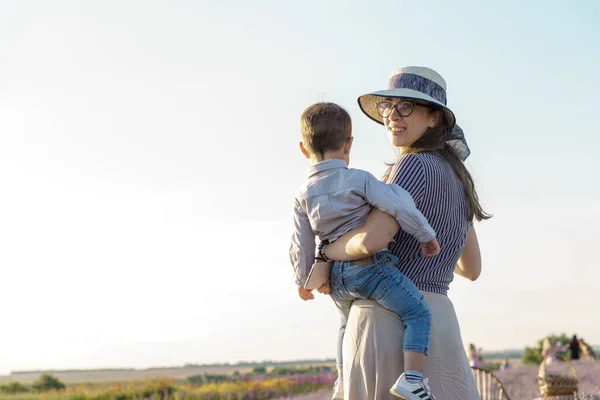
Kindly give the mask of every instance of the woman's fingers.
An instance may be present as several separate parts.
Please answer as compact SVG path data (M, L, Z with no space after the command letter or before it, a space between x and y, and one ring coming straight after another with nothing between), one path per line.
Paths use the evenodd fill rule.
M317 289L318 292L324 294L330 294L331 292L331 287L329 279L328 281Z

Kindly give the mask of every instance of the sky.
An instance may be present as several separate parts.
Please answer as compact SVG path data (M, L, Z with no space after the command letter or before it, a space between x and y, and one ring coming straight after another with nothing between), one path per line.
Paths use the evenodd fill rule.
M429 66L444 76L448 85L448 103L466 134L472 153L466 163L475 180L482 203L493 219L476 224L483 257L483 272L476 282L457 277L448 291L458 315L465 344L472 342L489 351L524 347L551 333L577 334L590 343L600 345L600 323L596 320L600 274L597 248L600 235L600 133L597 118L600 107L600 3L592 1L404 1L308 0L301 2L223 0L219 1L70 1L0 0L0 316L0 374L27 369L169 366L196 363L334 358L338 321L336 308L325 295L307 303L298 299L288 255L294 190L306 179L307 163L298 150L300 113L312 102L335 101L350 111L355 129L351 165L381 176L395 154L382 128L361 114L356 101L359 95L384 88L393 71L407 65Z

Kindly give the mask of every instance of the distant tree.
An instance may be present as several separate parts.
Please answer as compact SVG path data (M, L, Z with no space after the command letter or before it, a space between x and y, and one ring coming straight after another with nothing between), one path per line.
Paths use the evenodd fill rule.
M542 351L543 342L545 338L543 338L537 341L537 346L533 347L526 347L523 353L522 360L524 364L537 365L541 364L543 360ZM570 339L564 332L559 335L553 334L547 336L552 343L559 344L564 344L569 343ZM564 356L568 353L559 351L556 353Z
M33 383L32 387L36 390L41 392L51 390L53 389L58 390L64 389L65 385L57 378L52 375L48 374L43 374Z
M251 371L251 374L254 375L262 375L266 374L266 367L262 366L256 366L258 367L254 367Z
M484 369L488 371L495 371L500 369L500 362L488 362L490 361L486 362Z
M523 364L535 365L539 365L542 362L543 358L541 354L541 346L540 348L534 347L526 347L523 354L522 359Z
M201 385L204 383L205 383L204 375L200 374L196 375L188 376L186 379L190 384L195 385Z
M27 392L28 388L20 382L16 381L11 381L11 382L1 385L0 386L0 392L9 394L13 394Z
M210 383L221 383L230 381L232 379L227 375L215 375L203 373L203 374L189 376L185 379L191 384L196 385L200 385Z

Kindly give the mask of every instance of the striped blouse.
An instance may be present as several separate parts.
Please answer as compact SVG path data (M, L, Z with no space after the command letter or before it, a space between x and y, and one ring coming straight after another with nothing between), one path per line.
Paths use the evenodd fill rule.
M393 168L388 181L398 184L411 194L414 199L418 209L422 212L436 232L441 249L440 254L431 260L426 260L421 254L419 244L415 239L401 230L395 237L395 243L390 247L391 252L399 258L399 269L422 291L432 292L446 295L454 276L453 272L465 245L467 233L470 225L467 219L467 200L460 180L453 171L451 165L434 153L404 154Z

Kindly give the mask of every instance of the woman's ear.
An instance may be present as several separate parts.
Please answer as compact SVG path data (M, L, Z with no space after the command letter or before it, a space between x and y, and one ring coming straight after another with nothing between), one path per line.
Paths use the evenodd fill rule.
M429 127L432 128L437 126L441 121L442 115L440 110L436 110L430 113L430 120Z

